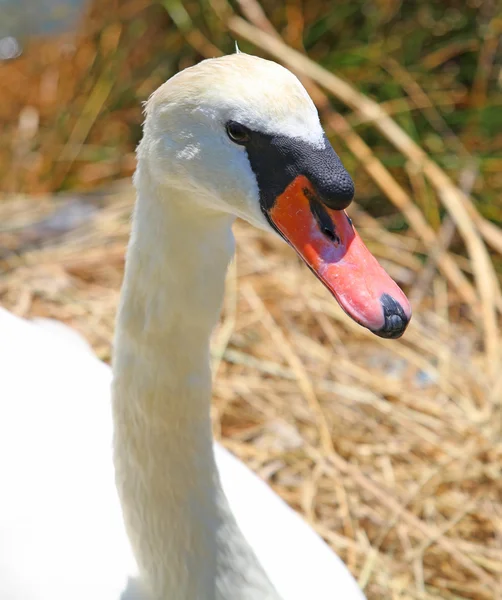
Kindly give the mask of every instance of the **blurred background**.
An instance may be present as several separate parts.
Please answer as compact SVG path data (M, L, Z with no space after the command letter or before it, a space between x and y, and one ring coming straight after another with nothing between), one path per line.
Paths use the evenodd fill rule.
M23 317L46 316L64 321L85 335L101 359L108 361L134 194L129 180L135 166L134 149L141 136L142 103L166 78L202 59L233 52L236 40L241 50L281 62L299 76L317 104L327 135L356 183L356 199L349 211L365 242L413 300L414 320L400 342L377 339L348 320L322 287L280 240L237 223L238 258L229 273L224 311L213 341L215 434L299 511L345 560L370 599L496 599L502 591L502 360L500 336L502 305L502 13L498 0L455 0L408 2L401 0L261 0L0 0L0 305Z

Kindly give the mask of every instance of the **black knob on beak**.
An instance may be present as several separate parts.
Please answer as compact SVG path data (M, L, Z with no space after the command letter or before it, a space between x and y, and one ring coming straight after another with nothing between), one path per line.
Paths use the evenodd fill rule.
M353 181L343 165L340 159L332 147L328 139L324 136L325 148L313 151L309 155L309 160L304 160L302 171L312 185L318 199L329 208L336 210L342 210L348 207L353 199L355 190Z
M354 196L354 184L350 176L341 163L338 169L333 169L330 174L317 183L314 183L314 188L318 196L320 201L328 207L335 210L343 210L349 206Z
M245 147L251 167L257 179L263 211L270 210L278 196L299 176L304 176L310 183L317 199L327 207L336 210L343 210L350 204L354 195L354 183L326 136L316 145L299 138L253 132Z

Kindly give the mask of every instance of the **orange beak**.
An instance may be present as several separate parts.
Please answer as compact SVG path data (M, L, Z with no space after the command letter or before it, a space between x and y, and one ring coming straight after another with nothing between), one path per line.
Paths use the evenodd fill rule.
M389 276L366 247L344 211L331 209L319 201L313 187L305 176L299 174L266 212L272 224L294 249L334 296L345 312L357 322L381 337L398 338L403 334L411 317L411 307L405 295L399 287Z

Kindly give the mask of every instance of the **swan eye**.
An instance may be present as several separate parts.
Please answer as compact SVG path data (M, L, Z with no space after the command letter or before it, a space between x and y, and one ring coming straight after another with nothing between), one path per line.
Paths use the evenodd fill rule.
M248 129L243 125L237 122L233 121L229 121L226 126L226 130L229 137L232 141L238 144L242 145L248 142L250 138L250 133Z

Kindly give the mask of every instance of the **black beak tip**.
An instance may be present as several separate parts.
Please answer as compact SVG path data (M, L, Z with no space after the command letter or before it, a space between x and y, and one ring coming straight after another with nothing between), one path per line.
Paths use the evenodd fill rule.
M411 318L411 314L407 315L401 305L393 298L387 294L383 294L380 300L383 309L384 319L384 323L383 327L374 333L380 337L390 339L397 339L401 337L405 331Z

